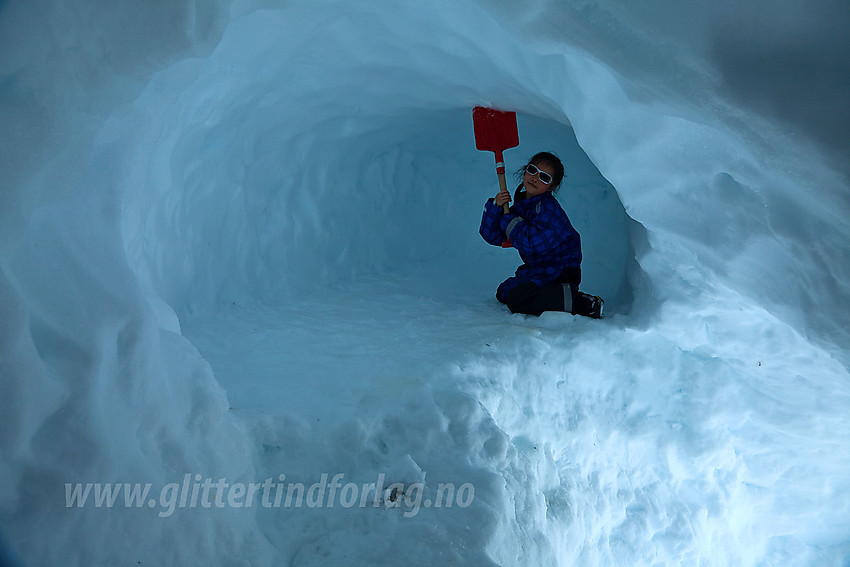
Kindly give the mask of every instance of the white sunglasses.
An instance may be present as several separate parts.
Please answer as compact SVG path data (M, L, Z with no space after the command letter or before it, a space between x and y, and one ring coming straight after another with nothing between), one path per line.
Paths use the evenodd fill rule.
M551 183L553 180L552 176L548 173L539 169L539 168L532 164L528 164L525 169L526 173L532 176L538 173L539 179L542 183L547 185Z

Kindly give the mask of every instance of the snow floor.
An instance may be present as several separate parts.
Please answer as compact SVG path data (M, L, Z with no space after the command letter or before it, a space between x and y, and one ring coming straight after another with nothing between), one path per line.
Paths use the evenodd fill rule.
M297 565L343 564L355 557L359 563L395 565L400 559L392 542L405 541L419 564L696 564L737 565L771 558L769 564L840 565L849 548L829 544L821 549L812 539L836 542L846 533L848 449L850 387L841 366L766 313L745 304L688 309L667 305L656 314L611 314L601 321L550 312L538 318L511 314L491 296L497 282L455 282L420 272L377 277L306 293L296 302L234 302L217 312L183 317L183 330L208 362L257 446L257 479L285 474L288 481L317 482L323 472L362 485L384 474L387 482L424 483L425 501L433 499L439 483L473 484L476 498L468 508L425 508L420 501L398 510L370 506L347 509L277 509L274 522L260 521L270 541Z

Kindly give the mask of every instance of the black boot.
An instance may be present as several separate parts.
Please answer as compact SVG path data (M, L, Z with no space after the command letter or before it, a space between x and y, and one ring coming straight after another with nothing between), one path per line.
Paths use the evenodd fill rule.
M604 300L598 296L590 295L582 292L576 291L573 296L573 306L572 313L593 318L602 318Z

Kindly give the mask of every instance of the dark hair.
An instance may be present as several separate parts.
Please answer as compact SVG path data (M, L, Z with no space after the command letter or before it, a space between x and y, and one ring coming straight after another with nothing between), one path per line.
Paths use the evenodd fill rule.
M555 154L548 152L538 152L529 159L527 163L515 172L515 177L521 184L526 168L529 164L533 164L537 165L543 163L549 165L553 171L552 192L557 191L565 175L565 169L560 159Z

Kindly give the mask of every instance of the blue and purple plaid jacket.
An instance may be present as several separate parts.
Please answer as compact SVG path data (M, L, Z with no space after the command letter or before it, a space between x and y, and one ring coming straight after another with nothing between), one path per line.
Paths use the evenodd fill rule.
M504 240L509 239L524 263L516 271L515 276L503 282L498 291L498 295L503 297L519 284L529 281L541 286L556 281L565 268L579 267L582 259L580 235L573 227L557 200L549 192L523 200L524 192L517 192L514 203L507 214L490 199L486 202L479 231L484 240L499 247Z

